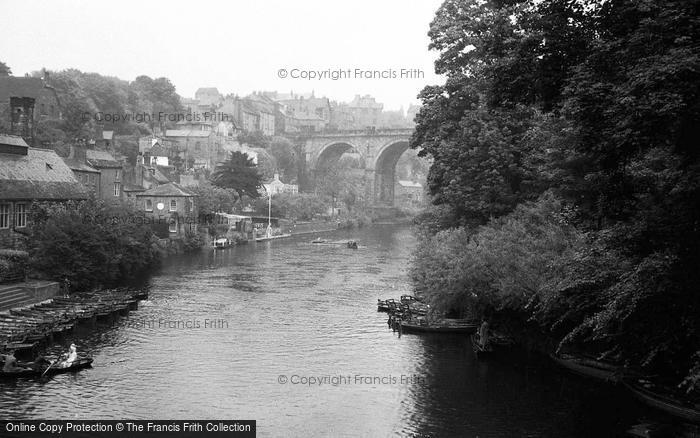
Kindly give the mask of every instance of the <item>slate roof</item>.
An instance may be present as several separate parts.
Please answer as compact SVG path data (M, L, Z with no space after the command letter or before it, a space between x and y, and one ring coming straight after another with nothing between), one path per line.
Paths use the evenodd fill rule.
M170 183L159 185L145 191L145 192L136 194L136 196L143 197L141 196L164 197L191 197L195 196L193 193L185 189L178 184L170 182Z
M122 164L113 157L109 152L101 150L91 149L86 149L86 155L87 161L89 165L99 169L100 168L123 168Z
M69 168L73 170L87 172L96 173L100 173L100 171L92 167L85 163L79 161L67 158L63 158L63 160Z
M4 144L8 145L28 147L28 145L21 136L2 134L0 132L0 144Z
M87 190L75 177L71 169L53 150L34 148L28 148L28 155L0 154L0 198L6 200L54 200L87 199Z

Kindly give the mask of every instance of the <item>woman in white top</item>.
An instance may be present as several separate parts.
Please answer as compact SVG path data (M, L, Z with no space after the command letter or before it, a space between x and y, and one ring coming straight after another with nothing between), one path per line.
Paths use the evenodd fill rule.
M68 352L65 356L67 357L61 362L61 367L64 368L71 366L73 362L77 360L77 349L75 344L71 344Z

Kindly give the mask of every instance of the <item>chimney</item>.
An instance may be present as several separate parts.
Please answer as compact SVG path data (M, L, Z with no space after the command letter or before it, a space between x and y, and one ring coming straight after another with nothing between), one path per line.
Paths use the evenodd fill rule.
M86 147L84 143L73 143L70 146L69 160L70 159L80 163L86 163Z

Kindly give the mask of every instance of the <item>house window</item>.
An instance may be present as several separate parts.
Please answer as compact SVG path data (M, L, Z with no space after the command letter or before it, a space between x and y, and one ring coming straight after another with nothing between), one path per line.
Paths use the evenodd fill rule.
M56 115L55 114L54 106L52 105L50 105L50 115L52 116Z
M170 233L176 233L177 231L177 223L176 219L172 218L174 219L169 220L169 226L168 228Z
M121 176L121 171L122 170L118 169L116 170L115 171L115 180L119 181Z
M146 200L145 201L145 210L148 212L152 212L153 210L152 200L148 199Z
M9 228L10 224L10 204L0 204L0 229L5 229Z
M177 210L177 201L175 200L171 200L170 202L170 206L169 210L172 212Z
M201 150L201 144L200 142L196 142L195 145L195 150L199 150L197 151Z
M121 193L121 185L119 182L115 182L114 185L114 195L115 197L119 197Z
M15 227L20 228L26 227L27 223L27 211L26 204L22 203L16 203L15 206Z
M45 104L43 103L41 104L40 105L40 114L42 115L46 115L46 111Z

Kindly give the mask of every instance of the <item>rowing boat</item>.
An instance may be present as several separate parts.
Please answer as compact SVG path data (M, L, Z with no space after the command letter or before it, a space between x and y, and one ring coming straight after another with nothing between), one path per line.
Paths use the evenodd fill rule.
M620 367L610 363L583 357L576 356L569 354L563 354L557 355L551 354L550 357L560 365L577 374L587 377L595 378L601 380L614 383L618 383L622 375Z
M453 319L445 319L429 322L424 319L411 319L413 320L401 321L400 324L402 331L407 332L441 333L450 333L471 334L476 332L478 325L471 320Z
M86 368L91 367L93 360L92 358L78 358L69 367L61 367L56 365L52 365L47 370L45 366L33 363L26 364L29 368L22 369L17 371L7 372L0 370L0 378L35 377L45 375L52 375L76 371Z
M647 405L665 412L676 417L684 419L688 421L700 424L700 404L682 400L671 390L650 383L642 380L632 380L624 379L622 382L638 399Z

